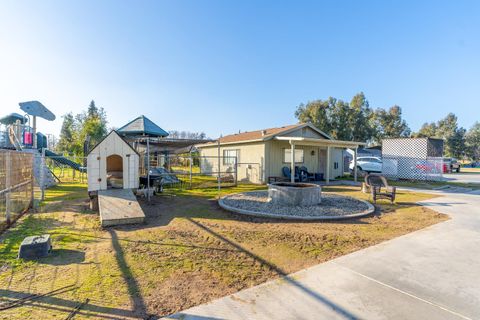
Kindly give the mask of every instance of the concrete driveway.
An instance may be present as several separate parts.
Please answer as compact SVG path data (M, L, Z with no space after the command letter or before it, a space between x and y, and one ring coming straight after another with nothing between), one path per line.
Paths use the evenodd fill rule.
M480 195L472 194L450 194L422 203L438 211L449 214L453 219L430 227L292 274L286 278L247 289L204 305L198 306L168 317L170 319L350 319L480 319Z
M458 173L444 174L443 177L446 182L468 183L471 183L480 184L480 173L463 173L462 172Z

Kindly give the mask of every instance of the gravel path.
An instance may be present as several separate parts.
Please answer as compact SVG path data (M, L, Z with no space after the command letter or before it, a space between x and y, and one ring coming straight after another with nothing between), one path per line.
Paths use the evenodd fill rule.
M302 207L298 206L292 206L292 207L276 205L270 202L268 196L268 191L259 191L257 192L251 192L235 194L223 198L223 203L226 205L236 209L245 210L266 214L276 214L286 216L299 217L346 216L361 213L369 209L367 204L354 198L335 194L322 193L322 203L318 205Z

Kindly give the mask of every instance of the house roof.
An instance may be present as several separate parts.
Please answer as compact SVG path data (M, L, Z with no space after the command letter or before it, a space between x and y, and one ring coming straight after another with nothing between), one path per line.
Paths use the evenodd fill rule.
M233 134L229 135L219 138L220 144L227 143L244 142L248 141L257 140L268 140L278 135L284 134L304 127L309 127L316 131L327 139L332 139L328 135L309 124L301 123L290 125L279 127L271 128L260 130L246 132L242 132L237 134Z
M96 148L109 136L113 133L114 133L124 142L128 145L133 152L140 156L140 154L123 138L117 131L113 130L112 130L105 136L93 147L88 151L87 156Z
M119 134L127 136L133 136L138 135L154 137L165 137L169 135L166 131L161 128L152 121L143 115L141 115L120 128L117 131Z

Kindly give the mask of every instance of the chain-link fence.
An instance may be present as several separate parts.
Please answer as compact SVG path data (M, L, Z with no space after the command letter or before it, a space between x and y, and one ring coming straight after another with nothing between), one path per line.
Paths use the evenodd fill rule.
M27 152L22 152L6 150L0 150L0 230L2 230L24 213L33 204L34 196L34 154Z
M438 181L443 179L444 164L443 161L443 140L426 138L396 138L394 139L383 139L382 144L383 167L382 170L383 174L392 179L402 179L431 181Z
M187 154L183 155L170 155L151 153L148 158L150 162L150 176L152 184L156 183L161 184L162 188L206 188L219 187L221 188L235 186L238 182L238 166L236 157L211 157ZM147 158L145 153L141 153L140 158L140 165L141 187L144 186L142 181L146 181L147 171Z
M397 157L393 158L389 157L383 157L383 166L382 173L389 178L428 181L441 181L443 178L443 166L444 168L443 158L429 158L425 159L417 158Z

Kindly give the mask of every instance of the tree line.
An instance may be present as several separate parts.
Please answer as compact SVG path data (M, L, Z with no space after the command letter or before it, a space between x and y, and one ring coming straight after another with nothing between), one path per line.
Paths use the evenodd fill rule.
M55 146L55 150L59 152L66 153L77 156L82 156L103 139L110 129L106 128L108 123L106 111L101 107L97 107L93 99L86 110L80 113L75 115L71 112L64 115L59 139ZM194 132L173 130L169 132L169 138L180 139L207 139L205 132Z
M64 115L59 140L55 150L62 152L66 152L69 154L79 156L84 156L84 151L88 151L93 146L97 144L108 133L107 122L107 116L105 110L101 107L97 107L92 99L86 111L80 113L75 115L71 112Z
M480 124L478 121L468 130L458 125L458 119L456 115L450 112L446 117L436 122L424 123L418 132L413 135L416 137L430 137L444 139L445 152L447 155L458 158L468 158L476 161L480 159Z
M363 92L360 92L353 97L350 102L331 97L325 100L314 100L296 107L295 116L301 122L310 123L322 131L330 135L333 139L351 141L364 141L371 145L380 145L383 138L412 137L427 137L444 139L445 155L458 158L465 157L475 160L480 159L480 123L476 122L468 131L464 128L459 127L457 118L452 112L438 122L425 123L418 132L412 132L402 114L402 109L397 104L387 109L381 108L371 108Z

